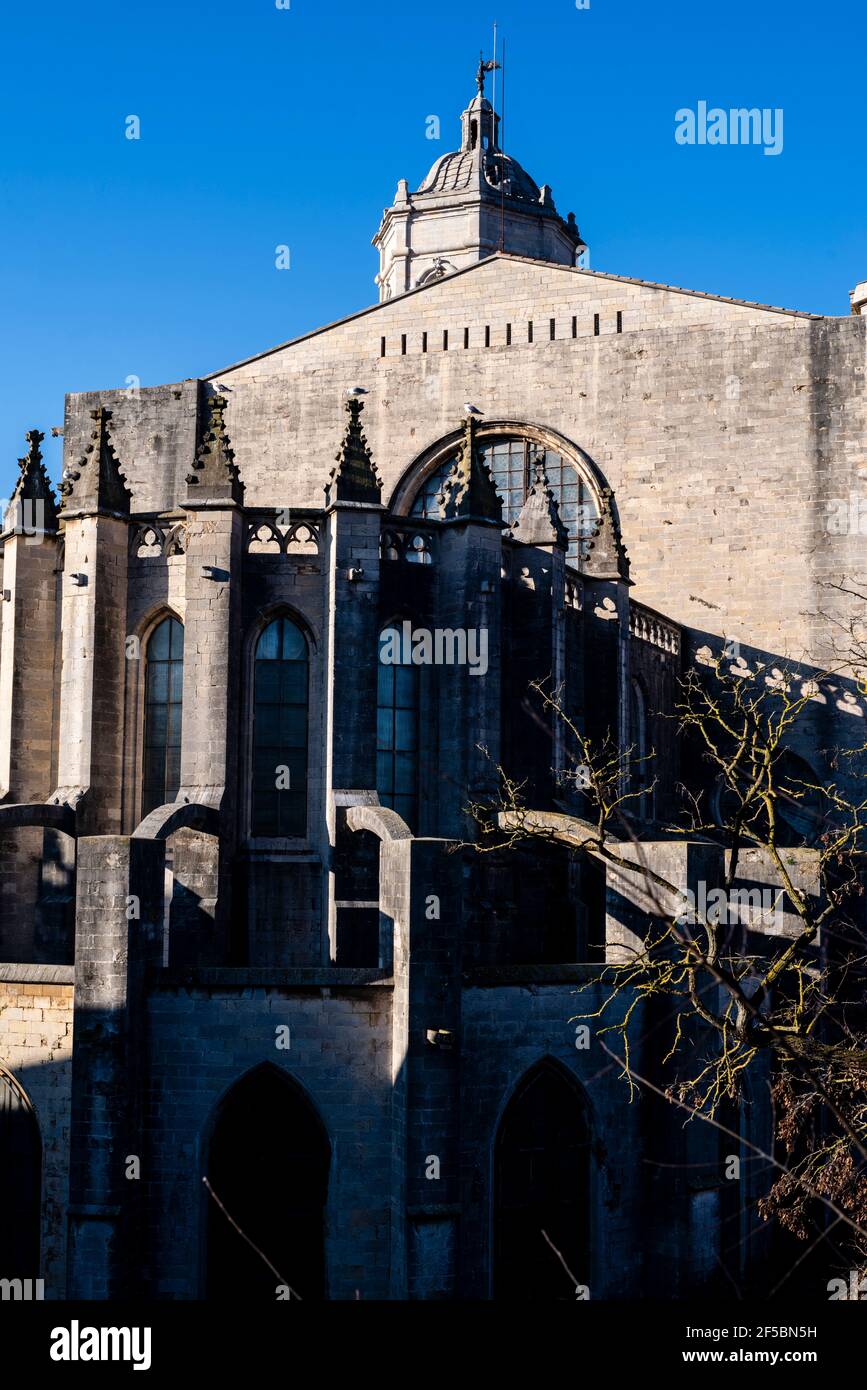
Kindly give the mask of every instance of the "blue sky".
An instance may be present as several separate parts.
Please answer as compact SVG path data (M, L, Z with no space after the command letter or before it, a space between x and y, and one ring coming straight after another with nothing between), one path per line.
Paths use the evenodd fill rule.
M147 385L201 375L374 302L377 262L370 240L401 176L416 186L437 156L459 143L459 114L472 93L479 48L489 56L494 18L507 42L506 146L539 182L551 183L560 212L575 210L594 268L819 312L848 313L848 291L867 275L867 209L863 67L867 21L863 0L736 0L711 5L694 0L591 0L587 10L568 0L426 0L292 0L288 10L269 0L121 4L44 2L5 8L0 78L0 498L12 489L26 429L62 423L64 392L122 386L131 374ZM675 111L701 102L784 109L784 148L776 158L755 147L681 146L674 139ZM292 269L275 269L275 246L291 247ZM442 141L426 139L426 117L441 117ZM53 477L59 474L59 444L44 445ZM129 115L140 117L141 139L124 136Z

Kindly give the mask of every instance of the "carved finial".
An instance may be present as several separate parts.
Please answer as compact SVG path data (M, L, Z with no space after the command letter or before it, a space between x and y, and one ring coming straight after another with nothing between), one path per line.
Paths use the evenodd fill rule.
M243 505L244 489L227 432L225 421L226 398L216 393L205 401L207 420L192 466L193 471L185 477L190 490L188 499L190 503L225 501Z
M35 429L27 432L25 436L28 446L26 454L18 460L20 475L3 519L2 530L35 535L57 531L57 502L43 460L40 446L45 437L43 433Z
M327 506L337 502L356 502L380 504L382 484L377 472L368 443L361 424L361 413L364 408L363 401L354 393L347 399L345 407L348 419L342 443L325 489Z
M25 436L28 446L28 450L24 457L18 460L22 476L35 469L42 468L42 455L40 446L45 437L44 432L34 429L27 432Z
M131 496L114 450L108 427L112 412L100 405L89 413L94 424L84 457L77 468L69 467L64 469L59 490L63 498L62 511L107 512L128 516L130 512Z
M561 519L558 504L548 479L544 449L533 456L534 479L518 518L511 532L513 539L522 544L531 545L554 545L567 550L569 541L568 532Z
M601 492L602 509L594 530L586 542L586 552L581 561L581 570L590 577L629 580L630 564L614 512L612 490L607 488Z
M481 456L476 442L478 419L476 415L467 413L464 423L464 435L458 454L437 498L442 520L472 520L502 525L502 503L495 487L489 470Z

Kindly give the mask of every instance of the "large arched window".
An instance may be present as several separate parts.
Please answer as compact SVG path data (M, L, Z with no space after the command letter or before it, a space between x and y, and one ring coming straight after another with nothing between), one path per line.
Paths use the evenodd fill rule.
M148 642L146 652L143 781L142 815L146 815L155 808L175 801L180 785L184 635L184 628L176 618L166 617L154 630Z
M533 480L532 462L541 446L523 437L499 437L479 442L479 451L490 470L497 490L503 502L503 518L508 526L516 521ZM598 509L592 492L571 459L552 449L545 449L545 456L548 478L557 501L561 518L569 533L569 559L576 560L582 552L582 547L593 531L598 517ZM435 519L439 516L437 497L454 462L453 457L445 461L424 481L415 498L411 511L412 516Z
M413 830L416 826L418 802L419 667L410 664L411 644L398 627L388 627L380 633L377 696L377 787L381 803L394 809Z
M307 833L308 718L308 648L304 633L290 619L283 617L271 622L260 635L255 652L252 798L251 834L262 837L301 837Z

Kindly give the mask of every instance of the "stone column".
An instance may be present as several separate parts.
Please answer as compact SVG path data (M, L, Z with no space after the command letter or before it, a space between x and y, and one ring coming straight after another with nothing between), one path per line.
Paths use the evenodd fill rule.
M391 1227L392 1262L391 1297L395 1299L442 1299L456 1297L460 1187L460 1092L462 861L445 840L384 837L380 856L380 907L384 928L393 934L394 976L391 1084L393 1089ZM358 807L348 812L349 824L386 835L393 812ZM378 815L385 823L385 831L376 828Z
M585 731L597 747L609 736L613 744L622 748L628 745L629 618L629 564L614 512L612 493L607 489L603 494L601 514L581 567L584 578L584 609Z
M15 803L47 801L54 784L54 703L57 607L57 511L39 447L44 436L36 430L27 434L28 452L18 463L22 472L3 522L2 623L0 642L0 800ZM43 946L50 950L57 943L41 942L36 918L44 837L41 829L18 830L0 838L0 958L9 961L41 960Z
M237 840L238 751L240 740L242 581L244 527L243 490L225 428L225 399L216 395L202 401L204 420L201 441L187 482L189 490L184 504L187 514L182 750L179 800L211 806L220 811L219 844L209 837L186 832L175 847L173 870L176 884L194 886L199 900L199 922L213 921L213 928L201 939L184 943L201 963L224 963L230 944L232 867Z
M58 797L77 806L81 830L114 832L120 829L123 758L123 709L125 688L128 527L126 520L104 515L70 517L65 524L65 563L62 591L62 653L58 774Z
M340 831L336 793L348 788L362 791L376 788L377 669L380 571L381 485L361 424L362 401L354 394L346 402L347 425L326 490L327 517L326 530L328 630L326 648L326 771L328 834L333 859ZM323 941L323 959L337 958L337 921L335 863L328 865L328 939Z
M505 713L509 775L527 783L526 799L531 806L548 806L553 795L564 795L553 786L552 768L564 768L564 725L529 688L532 681L541 680L552 695L559 691L570 713L570 692L565 689L565 561L568 539L546 471L544 451L534 460L535 478L512 533L512 579L509 603L508 670L504 679L508 693Z
M126 678L126 630L130 497L107 431L111 413L102 407L90 412L95 423L85 458L76 466L66 465L61 486L64 501L61 516L66 541L62 593L62 649L59 756L55 799L77 807L79 830L85 833L116 833L121 827L123 760L123 718Z
M471 799L485 800L497 786L496 764L501 760L502 684L502 509L493 482L476 446L474 417L468 416L458 457L440 496L440 513L445 524L441 536L437 596L437 626L444 632L442 662L434 667L439 699L439 826L451 837L463 839L475 832L465 810ZM450 633L459 633L465 644L465 656L458 664L448 658L457 647ZM485 658L470 663L469 655Z
M142 1113L146 1080L145 975L148 967L159 964L162 950L164 843L118 836L79 838L76 932L68 1264L68 1298L108 1300L134 1294L142 1262L140 1193L148 1179Z

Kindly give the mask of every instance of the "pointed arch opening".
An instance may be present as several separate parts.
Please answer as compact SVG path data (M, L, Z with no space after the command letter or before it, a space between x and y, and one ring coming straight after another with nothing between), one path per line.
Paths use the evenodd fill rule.
M503 504L503 520L509 525L515 523L533 482L535 455L544 453L548 478L569 536L568 560L573 564L585 556L601 512L604 481L589 456L555 431L525 422L485 421L478 427L477 440L480 455L488 467ZM428 520L439 520L438 496L451 469L462 439L457 433L440 440L420 455L403 475L390 505L394 513Z
M315 1301L326 1297L325 1216L332 1146L321 1120L305 1092L288 1074L268 1063L246 1074L230 1090L218 1107L207 1146L206 1176L222 1206L207 1197L205 1290L207 1299L275 1302L277 1286L284 1282L303 1300Z
M179 791L182 729L184 644L184 627L174 615L166 615L151 631L145 647L145 667L143 757L141 819L158 807L174 802Z
M524 1076L510 1099L501 1118L495 1142L494 1167L494 1299L542 1301L576 1301L576 1285L589 1283L591 1133L586 1098L578 1082L558 1062L546 1057Z
M420 668L412 662L412 639L402 623L395 621L382 628L378 637L376 782L381 804L395 810L413 830L417 827L419 786L418 767L419 752Z
M30 1102L22 1088L11 1074L0 1068L0 1191L3 1195L3 1213L0 1219L0 1279L34 1279L39 1276L40 1252L42 1145L38 1122Z
M250 829L253 836L270 838L305 837L307 830L309 682L310 663L308 641L300 625L286 614L272 618L258 636L254 656L253 709L253 743Z

